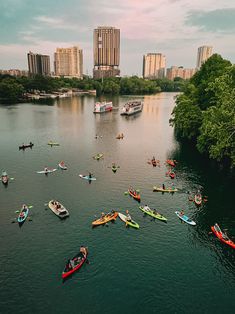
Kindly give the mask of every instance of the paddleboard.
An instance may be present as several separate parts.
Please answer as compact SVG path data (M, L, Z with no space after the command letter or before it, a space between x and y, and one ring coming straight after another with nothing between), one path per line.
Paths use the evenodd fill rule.
M91 177L91 179L89 176L85 175L79 174L79 177L83 179L90 180L88 181L96 180L96 178L95 177Z
M56 171L58 169L48 169L47 171L43 170L44 171L37 171L37 173L42 174L51 173Z

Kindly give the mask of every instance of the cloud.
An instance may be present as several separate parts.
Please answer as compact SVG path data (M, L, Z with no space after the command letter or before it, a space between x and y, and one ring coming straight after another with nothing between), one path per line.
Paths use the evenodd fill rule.
M61 18L54 18L46 16L38 16L34 17L34 19L35 21L40 23L41 26L48 27L55 29L62 29L73 30L77 29L77 26L66 21Z

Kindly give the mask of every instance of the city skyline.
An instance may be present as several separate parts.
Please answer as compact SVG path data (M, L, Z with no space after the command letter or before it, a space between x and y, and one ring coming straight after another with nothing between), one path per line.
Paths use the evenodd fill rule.
M121 30L121 49L120 68L122 75L142 75L142 59L144 54L157 51L167 56L167 68L174 65L189 68L195 67L198 46L213 46L213 52L221 54L225 58L235 63L234 47L231 43L235 42L235 4L233 0L228 0L224 3L215 3L211 0L200 0L193 4L188 0L162 0L158 1L150 0L145 3L139 0L121 0L117 3L113 1L103 0L99 2L89 0L85 1L79 0L68 0L65 4L62 0L48 2L44 0L37 2L32 1L32 5L23 0L6 0L0 4L0 23L1 28L0 45L0 69L16 68L27 69L27 60L25 56L29 50L50 56L53 61L53 55L57 47L70 47L79 45L83 49L84 59L84 73L92 76L93 62L93 30L98 26L112 26Z

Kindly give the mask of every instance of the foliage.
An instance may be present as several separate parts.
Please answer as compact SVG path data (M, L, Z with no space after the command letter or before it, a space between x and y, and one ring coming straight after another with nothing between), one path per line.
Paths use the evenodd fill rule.
M211 158L221 162L226 160L230 160L231 165L235 167L235 66L231 66L231 63L218 55L214 55L206 61L192 79L184 87L184 93L177 97L176 105L172 113L172 117L170 120L170 124L175 127L175 132L181 139L194 140L196 146L201 153L206 153Z
M24 89L22 85L9 78L6 79L0 82L0 98L11 101L15 101L22 97Z

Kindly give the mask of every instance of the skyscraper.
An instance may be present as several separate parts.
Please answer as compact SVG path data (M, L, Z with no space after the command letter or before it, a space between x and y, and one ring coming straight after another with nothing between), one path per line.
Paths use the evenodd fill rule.
M143 77L149 79L163 78L165 76L166 58L163 54L159 53L148 53L148 54L143 56Z
M196 70L195 68L189 69L191 68L183 68L182 66L178 67L176 66L172 66L172 67L167 69L166 73L166 77L170 80L174 80L174 78L179 77L183 79L189 79L195 74Z
M54 63L55 75L58 76L62 76L73 77L82 78L83 76L83 51L77 46L73 47L67 48L57 48L55 53L54 56Z
M202 46L198 48L197 63L196 67L198 68L196 69L200 69L201 65L209 58L212 56L212 46Z
M27 55L28 61L29 75L35 75L37 74L45 76L49 76L50 74L50 57L47 55L35 54L30 51Z
M113 27L99 27L94 30L93 37L94 62L93 74L94 78L113 77L114 76L120 75L119 65L120 61L120 29Z

